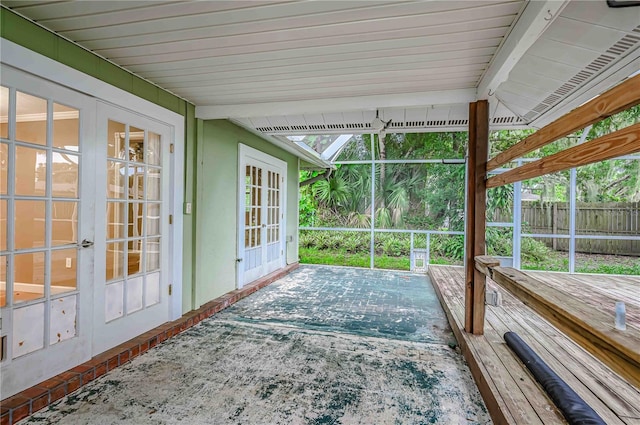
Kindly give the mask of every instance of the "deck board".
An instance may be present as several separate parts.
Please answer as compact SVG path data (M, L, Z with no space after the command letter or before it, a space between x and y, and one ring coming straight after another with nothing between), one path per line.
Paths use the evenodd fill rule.
M478 385L484 397L494 401L486 403L490 410L499 408L500 412L492 412L495 421L516 424L542 423L547 424L566 423L557 409L528 371L506 345L502 336L507 330L516 331L558 375L563 379L609 424L640 424L640 390L629 383L505 290L488 280L488 289L498 289L503 295L503 305L499 307L487 306L485 336L476 336L464 333L464 269L460 267L440 266L430 266L429 273L452 326L476 379L491 385ZM626 301L627 305L627 326L640 327L640 300L633 296L636 286L640 289L640 279L621 279L589 275L569 275L535 272L532 276L568 294L579 294L589 307L610 312L616 300Z

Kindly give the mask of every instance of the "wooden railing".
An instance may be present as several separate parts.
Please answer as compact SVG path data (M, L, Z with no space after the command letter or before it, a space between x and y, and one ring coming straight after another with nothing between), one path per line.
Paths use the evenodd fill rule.
M534 150L547 145L565 136L614 114L640 104L640 74L626 80L609 91L595 98L539 130L493 158L487 161L488 141L488 106L486 101L482 100L470 104L469 117L469 145L468 170L466 243L465 300L465 331L475 334L482 334L484 327L485 276L474 269L474 258L485 255L486 197L486 189L492 188L629 154L640 152L640 123L628 127L530 163L515 168L487 179L488 172L497 168Z
M497 259L485 256L477 256L475 260L475 269L491 279L507 290L580 345L631 383L640 388L640 332L634 327L627 327L626 331L614 330L614 314L608 315L598 310L587 307L578 294L571 296L532 277L521 271L507 267L500 267Z

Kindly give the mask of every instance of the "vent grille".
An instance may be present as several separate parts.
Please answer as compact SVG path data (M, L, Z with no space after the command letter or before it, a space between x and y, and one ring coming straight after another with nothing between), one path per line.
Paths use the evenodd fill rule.
M275 131L289 131L290 129L290 127L288 126L275 126L273 127Z
M628 34L619 40L606 51L609 54L602 54L547 97L524 116L528 123L555 105L589 79L616 60L620 56L640 42L640 36ZM634 33L640 33L640 25L633 30Z
M325 127L328 129L344 129L345 127L345 125L341 124L329 124Z
M326 126L322 124L316 124L312 125L309 125L309 129L314 130L325 130L326 128Z
M293 125L295 126L291 126L292 131L293 130L300 131L308 130L308 126L304 125Z
M468 124L468 120L466 119L461 119L457 120L450 120L448 121L448 125L466 125Z
M360 129L364 128L364 124L360 123L348 123L347 125L346 123L346 128L349 129Z
M257 127L256 129L261 132L272 132L273 130L273 128L271 127Z
M444 120L429 120L431 121L426 121L426 126L444 126L446 125L446 121Z
M406 123L407 127L424 127L425 123L425 121L411 121L413 122L408 122Z
M398 128L406 126L404 122L394 122L392 121L390 125L390 127L394 128Z
M505 116L501 117L495 117L492 119L492 123L495 124L510 124L514 122L515 121L520 121L513 116Z

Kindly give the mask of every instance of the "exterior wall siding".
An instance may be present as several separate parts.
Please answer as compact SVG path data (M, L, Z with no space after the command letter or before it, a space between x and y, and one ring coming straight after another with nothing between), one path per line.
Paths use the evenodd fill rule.
M298 261L297 238L298 178L298 158L276 147L247 131L226 120L204 121L197 154L200 159L197 179L198 185L196 234L207 236L198 238L196 256L198 258L196 300L197 307L236 288L236 273L238 214L237 210L238 194L238 144L242 143L266 153L287 163L287 199L286 236L294 236L294 243L287 243L286 264Z

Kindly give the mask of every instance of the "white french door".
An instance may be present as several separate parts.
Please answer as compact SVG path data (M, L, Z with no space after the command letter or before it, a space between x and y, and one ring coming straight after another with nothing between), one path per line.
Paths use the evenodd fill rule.
M96 221L103 224L96 227L96 272L94 298L94 327L93 352L99 353L149 330L169 320L168 265L169 258L170 144L171 128L167 125L106 103L98 102L97 132L100 148L96 153L98 171L96 181Z
M239 198L238 283L239 287L272 272L285 265L285 252L284 233L285 225L286 163L240 143L239 148L239 189L241 194Z
M1 67L0 110L0 259L1 371L1 393L4 398L85 361L91 357L92 320L91 313L93 280L94 198L94 143L95 103L92 98L7 66Z

